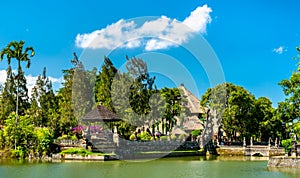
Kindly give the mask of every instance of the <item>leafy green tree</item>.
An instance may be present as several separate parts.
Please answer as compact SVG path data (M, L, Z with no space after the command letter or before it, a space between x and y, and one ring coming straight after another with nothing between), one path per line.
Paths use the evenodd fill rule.
M162 118L162 123L163 129L162 131L166 133L169 131L171 131L173 127L177 124L177 119L176 121L175 116L180 116L180 115L182 111L182 99L183 101L182 95L179 89L177 88L171 88L173 89L167 88L166 87L162 89L162 95L165 99L165 113L163 117Z
M4 149L5 147L5 141L4 132L1 128L0 133L0 149Z
M281 115L282 115L280 110L280 106L277 107L279 108L273 109L273 117L270 119L266 121L261 122L261 126L262 132L261 131L262 136L262 140L266 140L265 139L270 137L274 139L274 138L278 138L282 139L285 137L283 137L285 133L285 128L282 126L283 122ZM267 136L268 135L270 136Z
M104 63L102 66L101 71L97 77L96 84L95 92L96 94L96 103L104 106L111 111L115 112L114 111L114 109L111 97L111 86L117 70L114 66L112 62L108 57L104 57Z
M278 109L279 116L282 122L288 123L289 122L294 122L293 126L295 126L294 130L295 130L297 135L300 135L299 129L298 129L300 114L300 66L300 62L298 62L298 66L296 71L294 71L289 79L282 80L279 84L281 86L286 97L284 101L278 103ZM298 61L300 58L300 47L297 47L296 49L298 53ZM283 135L286 131L287 130L283 130Z
M299 137L300 139L300 122L299 121L295 123L294 122L294 126L293 129L298 139Z
M96 83L97 79L98 75L97 77L98 69L95 67L94 67L90 70L85 70L85 73L86 77L88 80L92 89L93 97L93 101L96 105L96 86L97 84Z
M233 117L231 117L234 113L231 112L233 111L228 110L229 106L229 97L231 96L231 92L236 91L237 87L231 83L225 83L218 85L213 88L208 88L207 90L201 98L200 103L201 106L210 108L212 111L216 109L217 117L221 119L223 124L223 129L227 130L227 134L231 137L231 136L235 135L236 130L238 129L237 122Z
M52 117L53 113L57 113L58 111L58 100L52 88L52 83L46 75L46 68L44 68L43 71L42 75L39 75L37 79L36 83L32 90L31 102L31 106L29 110L29 112L33 118L33 122L35 126L44 127L49 127L54 130L58 129L52 125L54 125L53 121L57 121Z
M126 57L127 61L126 66L129 76L133 79L133 82L130 87L129 96L129 101L132 108L134 112L141 116L147 115L151 110L149 103L150 97L156 92L158 92L155 85L154 86L155 77L150 77L148 70L147 65L142 59L138 59L134 57L133 57L129 59L127 55Z
M238 87L231 83L224 83L217 86L213 88L208 88L204 95L202 95L200 102L201 106L210 108L217 111L217 117L222 118L225 113L225 109L229 107L228 100L231 95L231 92L236 91Z
M66 134L70 133L72 128L76 126L78 124L78 120L76 118L74 113L74 109L72 99L72 94L73 80L75 68L78 62L79 61L75 59L77 58L75 58L71 61L74 66L68 70L63 70L63 80L64 78L63 86L58 92L57 97L58 95L58 105L59 119L59 123L60 133L65 134Z
M268 98L264 97L259 97L255 102L255 114L254 112L255 117L259 123L259 131L257 137L261 140L267 141L270 137L273 138L277 137L277 133L276 132L278 124L279 123L279 127L280 125L280 120L279 122L275 119L277 118L275 116L274 118L275 110L272 106L272 103Z
M165 109L163 106L165 105L164 99L159 91L154 84L155 80L155 76L151 76L148 72L148 68L146 63L141 59L133 57L129 59L127 55L126 58L127 60L126 67L129 77L133 80L129 89L129 103L133 111L134 115L137 115L137 126L143 126L148 125L148 127L152 127L152 131L154 131L154 126L158 124L158 119L163 118L163 113Z
M1 106L0 125L3 125L8 116L14 111L15 111L16 105L16 99L15 101L16 95L16 87L14 81L14 75L12 72L11 67L9 64L7 71L7 76L3 91L1 94Z
M231 125L228 121L234 121L236 123L235 128L231 130L231 132L234 136L235 138L237 132L241 133L241 136L245 136L248 138L251 136L255 135L255 131L258 127L259 123L253 115L255 110L255 106L254 104L255 100L254 96L247 91L243 88L241 87L237 87L237 90L232 92L228 100L228 105L229 105L226 109L227 112L228 110L231 114L226 117L223 118L224 120L223 124L226 123L226 125L230 127ZM224 127L226 132L227 133L231 133L226 131L226 127Z
M30 103L30 107L27 112L31 115L33 120L32 121L33 124L37 126L40 126L42 122L42 117L41 110L39 106L38 98L35 96L38 96L38 92L36 87L35 86L32 90L31 100Z
M73 63L75 66L73 77L72 94L72 102L73 104L75 117L80 121L89 111L91 111L93 104L94 106L93 93L93 88L91 83L89 82L97 76L93 75L95 76L91 75L93 74L92 72L88 73L85 70L83 65L81 61L78 60L76 53L74 53L74 58ZM89 79L88 77L93 78Z
M36 128L34 131L34 135L36 139L35 148L35 152L39 153L39 155L48 155L51 151L51 146L53 143L53 137L49 129L47 128Z
M17 77L16 75L17 81L17 92L16 94L17 98L18 110L18 115L24 115L27 109L30 107L29 98L27 86L27 81L25 77L23 70L19 71Z
M119 130L121 133L125 133L126 137L130 137L130 130L132 131L138 126L142 127L143 126L154 127L159 119L163 116L164 106L163 98L160 92L155 88L154 83L155 77L150 77L147 67L146 63L140 59L137 59L134 57L130 59L127 56L127 61L126 66L128 73L123 73L117 72L114 77L111 87L111 92L112 102L116 113L124 122L119 123Z
M280 104L280 108L282 111L284 121L289 122L293 121L292 120L300 117L300 72L298 71L293 73L289 80L282 80L279 84L283 89L284 94L288 97L281 103Z
M116 113L116 114L123 120L118 123L117 122L118 127L118 131L121 136L125 138L129 137L131 133L131 132L135 130L137 126L136 122L137 118L136 119L133 111L129 103L129 92L132 81L133 80L129 77L128 73L121 73L117 72L111 86L111 96L113 106Z
M31 123L31 119L29 115L19 116L19 118L18 123L14 122L17 116L13 111L5 121L5 125L3 129L3 135L5 139L5 144L8 149L12 148L14 145L19 150L27 152L29 150L33 149L34 145L34 127Z
M242 87L235 85L231 83L223 83L225 84L218 85L214 88L208 89L206 93L202 96L201 101L201 105L212 108L212 109L216 109L218 116L222 120L223 128L227 135L236 139L237 133L240 133L242 138L244 136L248 138L251 136L255 136L260 135L258 128L260 124L261 119L257 117L256 112L256 100L254 96ZM268 116L258 116L264 118Z
M149 101L149 104L151 108L151 112L147 115L148 118L146 119L147 121L148 126L152 128L152 133L156 132L155 131L155 127L158 131L159 129L159 125L163 117L164 118L166 116L167 108L166 99L163 94L162 90L159 90L153 94L152 95ZM176 123L176 119L172 119L169 125L170 127L168 128L171 128L171 124L173 129L173 125ZM182 116L184 115L179 115ZM177 116L179 116L178 114Z

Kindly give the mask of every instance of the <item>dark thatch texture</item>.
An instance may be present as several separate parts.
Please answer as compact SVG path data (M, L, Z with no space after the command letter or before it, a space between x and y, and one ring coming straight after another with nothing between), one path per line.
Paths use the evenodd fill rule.
M109 122L120 121L119 117L114 113L109 110L103 106L98 106L84 116L83 121L84 122Z

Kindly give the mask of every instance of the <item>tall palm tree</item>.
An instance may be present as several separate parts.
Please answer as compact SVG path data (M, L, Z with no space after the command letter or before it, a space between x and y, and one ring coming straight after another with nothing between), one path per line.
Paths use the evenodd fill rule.
M6 48L3 49L0 53L0 60L2 61L4 57L5 54L6 56L8 65L10 65L12 57L13 58L15 58L18 62L18 66L17 85L17 94L16 113L17 117L18 115L18 91L20 75L22 72L21 65L21 61L27 62L26 66L24 67L28 68L30 67L31 61L28 53L31 52L30 57L33 57L35 53L33 48L31 47L26 47L24 51L23 48L25 43L22 39L20 42L14 41L9 43Z
M3 60L5 55L6 55L8 66L10 66L11 60L13 58L17 60L18 62L18 73L16 79L17 77L17 84L16 89L17 87L17 91L16 114L16 125L18 122L19 96L19 81L22 74L21 61L26 62L27 62L26 66L24 67L29 68L31 63L30 58L31 57L33 57L35 53L33 48L31 47L26 47L24 51L23 48L25 43L22 39L20 42L14 41L10 42L0 53L0 61L2 61ZM15 144L15 150L16 148L16 142ZM31 52L29 57L29 52Z

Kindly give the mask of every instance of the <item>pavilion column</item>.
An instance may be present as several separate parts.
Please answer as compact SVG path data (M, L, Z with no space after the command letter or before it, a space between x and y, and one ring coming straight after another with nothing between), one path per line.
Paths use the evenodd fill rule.
M117 146L119 146L119 137L117 131L117 126L114 126L114 131L113 138L113 142L116 143Z

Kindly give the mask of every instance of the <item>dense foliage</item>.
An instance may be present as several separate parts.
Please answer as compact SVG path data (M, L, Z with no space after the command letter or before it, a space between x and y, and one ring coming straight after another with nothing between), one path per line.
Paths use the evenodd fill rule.
M201 100L201 104L217 110L218 116L221 120L222 125L224 130L229 138L234 139L232 140L242 139L243 137L250 138L251 136L258 140L268 141L269 137L275 138L276 137L281 137L280 133L276 132L281 123L278 119L275 114L275 110L272 106L271 101L265 97L261 97L257 99L249 92L241 86L237 86L231 83L225 83L212 88L208 89L206 93L202 96ZM236 137L239 135L239 138Z
M135 134L136 127L143 127L152 128L152 132L161 125L163 135L169 132L177 125L182 125L184 118L190 114L181 90L177 88L167 88L157 89L155 85L155 76L151 76L148 72L147 64L142 59L126 57L127 61L126 66L127 71L123 72L118 71L109 58L105 57L100 72L96 68L87 72L75 53L74 58L70 60L73 66L69 69L63 70L63 80L62 87L56 92L52 89L52 84L46 73L46 67L38 77L31 93L28 95L27 82L20 62L26 62L26 68L30 67L31 59L34 55L34 49L30 47L24 48L24 41L9 43L0 53L1 61L7 58L7 75L6 82L0 86L0 149L10 153L11 157L24 157L30 155L36 155L40 156L47 155L55 150L53 139L63 137L77 139L79 131L75 137L73 128L78 128L84 115L99 104L104 106L119 116L121 121L111 123L107 125L111 129L117 126L119 134L126 139L135 140L151 140L150 131ZM217 117L221 118L221 122L228 138L234 140L253 137L257 140L267 141L270 137L274 138L287 139L290 135L286 133L293 133L300 137L300 123L298 119L300 115L300 69L298 68L289 79L279 82L287 98L278 104L278 108L274 109L270 100L265 97L257 98L243 87L228 83L221 84L207 90L201 99L201 105L217 111ZM16 75L11 64L11 59L16 59L18 63ZM196 130L191 134L195 137L200 134L200 130ZM281 142L290 148L289 140ZM168 137L161 136L162 141ZM300 52L300 48L296 49Z

